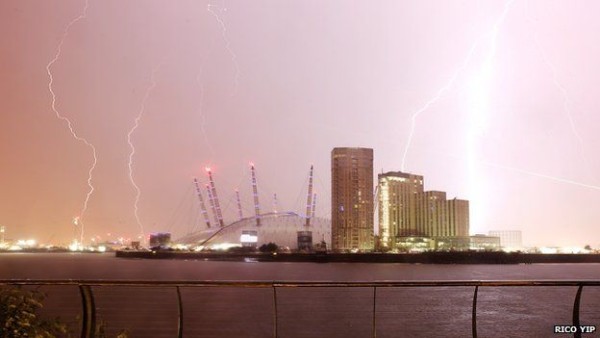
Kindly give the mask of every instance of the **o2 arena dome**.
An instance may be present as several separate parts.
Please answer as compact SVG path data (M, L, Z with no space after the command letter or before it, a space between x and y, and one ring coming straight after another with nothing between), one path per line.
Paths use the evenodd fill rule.
M319 217L312 217L307 227L307 218L292 212L278 212L263 214L258 217L253 216L242 219L222 227L215 227L194 233L176 241L180 244L184 244L207 249L225 249L236 246L254 246L259 247L270 242L274 243L281 247L287 247L293 250L302 249L303 244L309 241L315 244L324 241L329 248L331 241L331 220Z
M315 216L316 194L312 190L313 176L313 167L310 168L307 202L306 216L293 212L279 212L261 213L258 197L257 183L254 165L250 162L251 178L255 215L250 217L242 218L242 209L238 190L236 190L238 211L240 219L227 225L224 223L211 168L206 168L209 182L205 185L210 209L206 207L198 179L194 179L201 210L208 228L187 235L175 241L176 243L199 250L207 249L220 250L236 247L252 247L256 248L269 243L274 243L281 248L287 248L291 250L310 251L315 247L323 248L323 244L329 248L331 244L331 220ZM211 211L217 221L211 224L209 217Z

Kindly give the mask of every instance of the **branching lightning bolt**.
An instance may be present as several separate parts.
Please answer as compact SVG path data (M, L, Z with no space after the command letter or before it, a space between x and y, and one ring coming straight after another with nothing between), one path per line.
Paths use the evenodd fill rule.
M157 71L159 67L153 69L151 77L151 84L146 90L145 94L142 100L141 106L137 116L136 116L134 125L127 134L127 138L130 149L129 159L128 163L129 173L129 177L130 181L136 192L134 204L134 215L138 226L140 230L140 234L141 238L144 238L144 228L139 216L139 202L141 194L141 191L139 187L136 183L133 176L133 160L136 150L134 145L132 141L132 136L135 131L139 126L139 123L144 113L146 106L146 104L152 90L156 87L156 83L155 76Z
M80 243L83 243L84 229L84 225L81 219L82 219L87 209L90 198L94 191L94 187L92 184L93 172L97 163L97 154L95 146L85 139L77 134L74 129L71 121L60 113L56 107L56 102L57 98L53 88L53 83L54 81L51 69L60 57L62 52L62 48L70 30L73 25L86 17L89 4L88 0L86 0L81 14L70 22L66 27L59 42L56 53L53 59L47 64L46 69L49 78L48 89L52 97L51 109L56 114L57 118L67 123L70 132L76 140L82 142L92 150L93 158L93 162L88 171L88 176L87 183L89 187L89 191L87 192L81 211L74 222L75 226L80 225Z
M401 166L401 170L405 172L406 161L407 155L413 139L414 133L416 126L416 121L417 117L427 110L429 109L429 107L441 99L444 93L448 91L453 85L457 79L459 75L464 69L468 64L476 47L476 42L470 49L462 64L454 73L448 82L444 86L439 89L435 95L431 98L418 110L412 115L411 120L411 125L407 142L404 149Z
M220 7L215 5L211 3L207 3L207 11L211 13L219 24L221 28L221 33L226 49L230 55L235 68L234 87L233 91L231 95L235 96L237 93L239 82L240 72L239 65L237 61L237 56L231 47L231 43L228 37L227 32L227 28L224 22L219 14L226 11L227 11L227 7ZM219 13L218 13L213 10L213 6Z

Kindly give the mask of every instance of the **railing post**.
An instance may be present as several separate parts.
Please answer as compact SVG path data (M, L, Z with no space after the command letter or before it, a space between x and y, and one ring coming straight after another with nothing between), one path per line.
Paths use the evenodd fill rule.
M581 338L581 333L579 313L580 309L580 301L583 285L580 284L577 291L574 303L573 310L573 324L577 329L574 334L574 338Z
M377 288L375 285L373 288L373 309L372 328L372 334L373 338L377 337L376 336L376 306L377 292Z
M81 338L91 338L95 336L96 322L96 316L94 299L91 287L92 286L79 284L79 288L82 299L83 316L82 321L82 325Z
M178 338L183 338L183 310L182 299L180 289L180 287L176 285L176 289L178 301Z
M478 285L475 286L475 287L473 299L472 312L472 336L473 338L477 338L477 330L476 315L477 303L478 289Z
M277 291L276 293L277 288L274 284L273 286L273 296L274 316L274 338L277 338L278 336L278 324L277 297Z

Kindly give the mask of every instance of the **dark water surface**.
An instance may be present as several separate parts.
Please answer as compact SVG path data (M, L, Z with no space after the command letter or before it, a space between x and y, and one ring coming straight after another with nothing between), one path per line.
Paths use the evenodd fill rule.
M94 279L191 280L368 281L401 280L535 280L552 279L575 280L600 279L600 264L464 265L443 265L348 263L271 263L117 259L111 254L12 254L0 254L0 279ZM444 287L412 288L378 288L376 296L376 337L469 337L471 333L471 318L473 287ZM286 288L277 290L277 331L279 337L371 337L373 333L373 288ZM479 291L477 307L477 328L479 337L573 337L567 334L553 334L553 324L571 324L576 287L481 287ZM182 288L185 337L272 337L274 332L274 305L272 288ZM93 287L99 319L104 322L110 337L120 329L127 329L132 337L176 337L178 308L176 290L171 288ZM81 304L78 288L73 287L44 287L48 295L43 313L53 316L58 315L76 331L79 327ZM581 324L600 326L600 288L584 287L581 300ZM597 332L582 337L599 337Z

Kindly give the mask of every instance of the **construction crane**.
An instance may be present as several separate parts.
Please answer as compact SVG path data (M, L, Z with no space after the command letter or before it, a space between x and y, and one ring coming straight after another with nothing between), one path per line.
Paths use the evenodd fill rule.
M313 192L312 193L313 187L313 165L311 165L310 169L309 178L309 182L307 196L307 201L306 218L306 222L305 224L307 227L310 226L311 211Z
M237 204L239 218L240 220L243 219L243 215L241 203L239 191L238 189L235 189L236 196L236 200Z
M199 200L200 204L201 212L204 218L206 224L209 229L211 226L207 210L202 196L199 184L199 183L196 177L193 180Z
M260 226L260 213L259 202L257 186L254 164L250 162L251 173L253 192L255 210L256 224L258 226Z
M214 201L214 205L217 219L220 227L223 227L224 225L223 219L220 206L214 181L212 176L212 172L210 168L206 166L206 170L208 174L210 186L212 194Z

